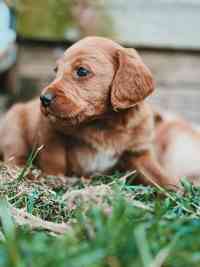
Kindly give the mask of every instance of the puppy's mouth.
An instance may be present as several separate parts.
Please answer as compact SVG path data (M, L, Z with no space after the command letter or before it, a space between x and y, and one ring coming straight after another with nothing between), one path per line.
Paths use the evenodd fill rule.
M54 123L55 122L58 120L65 121L67 120L67 118L63 116L64 117L60 116L59 116L55 114L53 114L49 112L47 115L47 117L50 121Z
M63 114L61 113L58 114L50 109L51 108L41 106L41 111L44 116L49 119L50 122L55 123L60 123L58 122L64 123L68 125L74 126L80 123L81 122L80 113L73 114L67 115L64 112Z

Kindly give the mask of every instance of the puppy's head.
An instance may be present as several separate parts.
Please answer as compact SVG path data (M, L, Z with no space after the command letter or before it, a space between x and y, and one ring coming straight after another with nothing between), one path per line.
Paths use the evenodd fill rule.
M144 64L138 54L134 49L127 49L108 39L97 37L87 37L67 49L62 58L57 63L55 80L43 90L41 97L41 109L44 115L48 117L53 122L59 122L63 125L65 124L70 126L79 124L85 121L92 120L106 114L112 110L117 111L130 108L140 102L152 92L154 88L154 84L152 76L149 70Z

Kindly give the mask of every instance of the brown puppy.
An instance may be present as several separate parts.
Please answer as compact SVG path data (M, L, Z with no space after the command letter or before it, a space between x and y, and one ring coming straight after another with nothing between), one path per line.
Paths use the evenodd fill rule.
M154 122L152 110L143 100L154 90L154 82L150 72L134 49L127 49L108 39L96 37L88 37L78 42L66 50L63 57L58 61L56 78L43 92L40 98L41 102L37 99L26 104L17 104L9 111L5 117L0 130L1 150L3 152L4 160L8 162L11 157L14 164L24 164L28 154L35 145L44 145L44 149L40 153L38 159L38 165L44 172L52 174L79 175L90 175L98 172L105 173L117 167L124 170L130 170L137 169L141 175L141 182L148 183L156 183L163 186L176 185L178 180L164 174L155 159L152 145L154 129Z

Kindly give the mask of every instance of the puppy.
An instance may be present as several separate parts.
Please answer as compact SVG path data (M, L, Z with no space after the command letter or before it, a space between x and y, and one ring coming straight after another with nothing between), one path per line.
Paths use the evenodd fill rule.
M1 150L5 161L20 165L25 164L28 155L34 146L44 145L44 149L40 153L37 160L37 164L45 173L52 174L90 176L96 173L107 173L115 168L122 170L137 170L140 174L139 182L147 184L158 184L167 187L177 185L178 179L165 174L156 160L153 147L154 131L154 117L150 106L144 102L145 98L152 93L155 87L151 72L145 65L135 49L127 49L108 39L97 37L87 37L67 49L63 56L57 63L55 80L43 90L40 98L25 104L17 104L6 114L0 129Z
M197 125L189 123L177 115L160 111L155 113L156 126L155 145L156 152L159 162L168 174L173 176L180 177L187 177L196 185L200 185L200 141L200 129Z

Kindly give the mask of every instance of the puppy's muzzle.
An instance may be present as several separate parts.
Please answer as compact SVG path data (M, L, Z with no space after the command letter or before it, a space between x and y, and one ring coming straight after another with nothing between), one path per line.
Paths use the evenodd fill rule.
M43 107L49 107L55 98L55 95L52 93L48 92L48 93L43 94L40 96L40 100L42 104Z

